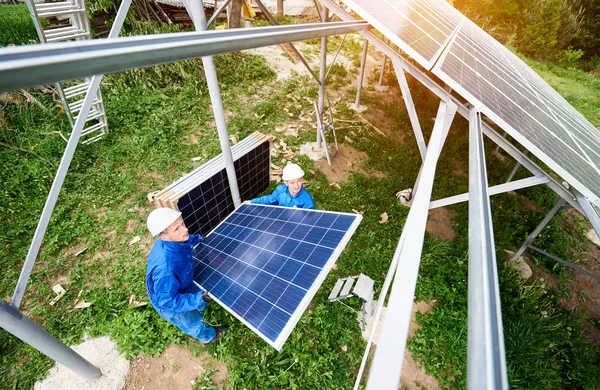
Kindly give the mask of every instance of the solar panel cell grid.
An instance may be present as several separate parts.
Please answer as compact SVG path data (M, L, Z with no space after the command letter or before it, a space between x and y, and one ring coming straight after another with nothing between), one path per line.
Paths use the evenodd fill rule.
M224 219L234 208L227 177L226 170L223 168L212 176L207 178L199 185L191 190L179 200L178 207L188 228L191 233L206 235ZM256 197L269 186L270 178L270 145L269 141L264 141L234 162L240 195L242 199L250 199Z
M348 214L257 205L242 205L216 228L195 251L195 281L207 291L228 310L276 348L280 348L352 234L361 220L360 216Z

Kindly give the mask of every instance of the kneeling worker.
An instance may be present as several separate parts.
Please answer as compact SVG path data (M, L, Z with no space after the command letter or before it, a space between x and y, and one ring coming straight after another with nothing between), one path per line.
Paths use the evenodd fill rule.
M217 328L207 326L201 313L212 299L193 283L194 267L192 256L193 247L202 241L202 236L189 234L180 212L167 208L159 208L150 213L147 220L147 226L153 237L159 236L153 246L148 259L146 278L147 291L152 304L161 317L175 325L184 332L204 343L208 343L219 340L220 335L227 332L227 327Z
M304 172L298 164L290 163L285 166L283 170L282 178L285 184L278 185L272 194L253 199L249 202L252 204L278 205L288 207L293 207L311 209L315 209L314 200L307 190L303 187L304 179Z

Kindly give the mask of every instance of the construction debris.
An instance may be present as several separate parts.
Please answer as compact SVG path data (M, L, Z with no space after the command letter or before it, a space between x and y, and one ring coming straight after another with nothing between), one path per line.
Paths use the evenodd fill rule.
M385 212L380 215L381 219L379 222L381 224L387 223L388 221L388 216L386 212Z
M129 246L130 246L140 241L141 240L140 236L136 236L129 242Z
M135 294L132 294L129 300L129 306L137 308L138 307L146 306L148 303L144 301L141 302L136 300L136 298Z
M329 184L330 187L334 187L338 189L341 189L341 185L340 187L339 183L335 182Z
M403 190L396 193L396 196L401 204L405 206L410 206L412 202L412 190L413 189L410 188Z
M81 295L83 292L83 290L80 290L74 304L74 308L77 309L81 309L86 308L91 306L92 304L91 302L87 302L83 299L79 299Z
M75 253L75 257L76 257L83 253L84 252L89 248L87 247L85 247L79 251Z
M52 289L56 295L50 303L51 306L53 306L65 295L66 291L60 284L57 284L53 286Z

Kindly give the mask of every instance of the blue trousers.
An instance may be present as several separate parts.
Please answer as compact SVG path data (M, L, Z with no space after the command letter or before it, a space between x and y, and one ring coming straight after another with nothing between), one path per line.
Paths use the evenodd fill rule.
M200 342L205 344L210 342L216 336L216 332L213 327L208 326L204 323L204 319L199 310L195 310L179 313L174 313L166 312L162 310L158 310L159 315L166 320L172 323L185 333L199 340Z

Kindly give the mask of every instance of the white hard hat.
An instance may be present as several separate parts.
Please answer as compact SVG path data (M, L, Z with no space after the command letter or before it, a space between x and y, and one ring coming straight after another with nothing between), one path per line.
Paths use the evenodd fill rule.
M174 222L181 216L181 212L168 208L159 208L152 211L149 215L147 219L147 227L153 237L158 235L165 230Z
M292 163L288 163L283 169L282 179L285 181L298 179L303 177L304 176L304 172L299 165Z

